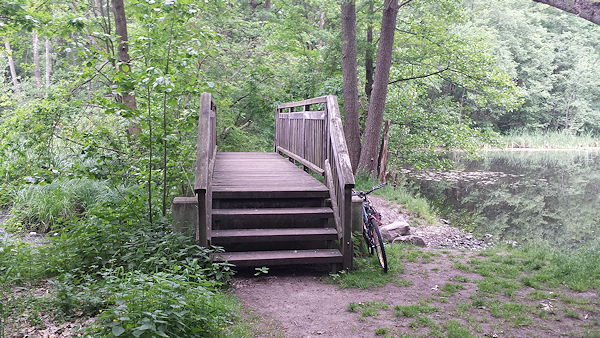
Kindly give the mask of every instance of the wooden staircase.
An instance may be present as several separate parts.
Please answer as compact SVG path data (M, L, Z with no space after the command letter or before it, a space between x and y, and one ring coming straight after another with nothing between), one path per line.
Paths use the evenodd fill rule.
M334 270L351 268L352 250L350 215L351 189L354 185L344 140L333 140L327 135L331 129L342 135L339 112L309 111L310 104L329 104L338 108L334 97L325 97L279 106L277 112L277 121L275 146L276 153L218 153L216 143L216 108L209 94L203 93L201 98L195 191L198 198L198 217L196 239L199 244L205 246L211 245L222 246L226 252L215 255L215 259L229 262L237 266L260 266L291 264L331 264ZM323 176L324 183L310 175L309 171ZM301 115L292 110L297 107L302 107ZM282 113L284 108L290 111L286 114Z
M226 253L218 255L218 259L226 260L237 266L259 266L263 265L320 263L342 264L342 253L333 247L333 242L338 239L337 229L329 226L329 220L333 218L333 210L325 204L329 196L329 189L320 182L277 153L217 153L213 179L212 202L212 221L211 244L224 247Z

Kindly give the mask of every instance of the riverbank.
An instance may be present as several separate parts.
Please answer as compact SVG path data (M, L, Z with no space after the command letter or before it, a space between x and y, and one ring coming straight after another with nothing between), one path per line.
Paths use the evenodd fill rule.
M497 143L494 147L498 147L502 149L526 149L530 148L539 149L571 149L600 148L600 136L592 134L577 134L567 131L556 132L526 131L519 130L512 131L507 134L500 137Z

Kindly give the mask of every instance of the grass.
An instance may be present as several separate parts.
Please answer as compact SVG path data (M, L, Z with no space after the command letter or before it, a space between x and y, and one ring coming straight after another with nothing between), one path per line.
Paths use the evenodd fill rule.
M104 201L122 199L116 189L110 189L105 181L86 179L71 179L69 180L57 180L49 184L32 184L16 190L13 194L13 207L11 211L11 218L7 221L6 226L15 230L34 231L45 233L71 218L76 216L83 217L86 212L99 202Z
M395 187L391 185L388 185L375 191L372 194L384 197L386 200L393 201L401 205L406 212L410 214L416 215L426 223L435 223L437 220L437 215L431 206L427 199L417 195L417 196L407 190L403 184ZM365 191L378 184L378 181L366 175L360 175L355 178L356 184L355 189Z
M542 148L563 149L589 147L600 147L600 137L592 134L577 134L570 131L549 132L520 130L513 130L508 134L501 137L500 143L504 145L508 148Z
M598 290L598 274L597 270L598 243L593 244L575 251L558 250L544 246L526 246L522 247L502 246L469 255L444 250L426 249L395 244L390 246L388 257L398 264L410 264L417 265L433 260L455 260L454 269L465 271L482 277L466 277L456 271L449 276L446 283L440 284L439 291L412 304L390 304L391 309L398 319L402 318L416 336L439 337L471 337L481 335L483 322L489 323L494 330L508 332L512 335L521 331L520 327L552 327L556 321L573 321L574 336L597 337L600 302L596 297L579 297L571 295L565 291ZM359 314L357 320L364 326L376 318L386 318L392 314L385 308L366 303L350 303L347 310ZM374 326L381 336L403 336L406 332ZM398 271L391 282L400 287L412 285ZM429 278L427 272L430 268L411 273L422 278ZM464 299L465 294L471 294L470 299ZM349 277L357 272L349 272ZM430 283L424 282L428 289ZM450 296L457 297L454 302ZM457 293L463 289L466 293ZM371 277L360 275L367 279Z

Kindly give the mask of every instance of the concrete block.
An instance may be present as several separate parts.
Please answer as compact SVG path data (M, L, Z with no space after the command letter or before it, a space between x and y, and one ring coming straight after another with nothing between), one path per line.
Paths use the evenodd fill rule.
M362 233L363 212L362 209L362 199L357 196L353 196L352 198L351 207L351 213L352 231Z
M198 201L196 197L176 197L173 201L172 210L174 231L192 236L194 239L198 220Z

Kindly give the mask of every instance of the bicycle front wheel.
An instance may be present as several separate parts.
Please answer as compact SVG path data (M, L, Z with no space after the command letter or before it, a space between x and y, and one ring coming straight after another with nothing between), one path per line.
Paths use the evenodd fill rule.
M379 228L377 221L372 219L370 222L371 227L373 230L374 234L373 238L375 243L374 250L376 253L381 266L386 274L388 270L388 264L383 241L380 233Z

